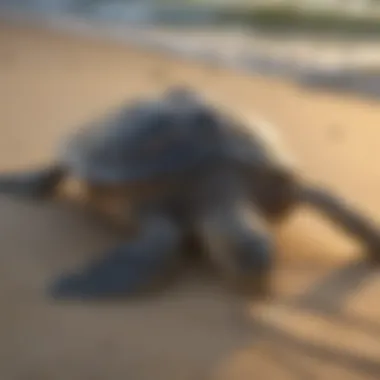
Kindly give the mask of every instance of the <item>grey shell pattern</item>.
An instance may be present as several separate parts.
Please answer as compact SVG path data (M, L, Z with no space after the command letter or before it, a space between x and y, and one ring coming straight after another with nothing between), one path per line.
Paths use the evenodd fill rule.
M117 183L148 179L185 170L199 164L207 157L217 156L221 152L217 142L220 138L220 127L217 114L194 99L173 97L174 92L165 98L140 101L123 106L109 113L99 120L85 127L65 141L60 150L60 162L75 176L89 181L101 183Z

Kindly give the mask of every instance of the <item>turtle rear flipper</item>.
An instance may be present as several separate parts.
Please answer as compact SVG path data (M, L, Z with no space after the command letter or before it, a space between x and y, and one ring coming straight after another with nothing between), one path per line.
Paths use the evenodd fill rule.
M63 178L65 173L61 167L57 166L51 166L49 167L27 171L6 173L0 174L0 194L4 194L17 196L37 198L42 198L50 196L53 193L57 186Z

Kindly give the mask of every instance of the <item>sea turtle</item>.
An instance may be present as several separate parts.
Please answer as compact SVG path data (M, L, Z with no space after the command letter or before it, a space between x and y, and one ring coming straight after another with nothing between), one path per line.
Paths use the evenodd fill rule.
M183 87L171 87L161 94L123 105L68 138L61 147L56 161L45 168L0 175L0 193L46 198L54 195L65 178L74 177L85 183L88 197L116 199L118 215L132 217L135 228L134 234L77 273L63 275L52 283L49 292L55 298L97 299L135 294L164 278L181 263L183 244L189 237L196 240L224 277L240 289L256 294L266 290L274 252L274 243L268 228L269 223L284 219L299 203L308 204L315 207L348 233L360 240L368 249L371 258L378 259L380 251L380 231L367 219L327 191L306 183L301 178L270 126L261 123L244 121L213 104L192 89Z

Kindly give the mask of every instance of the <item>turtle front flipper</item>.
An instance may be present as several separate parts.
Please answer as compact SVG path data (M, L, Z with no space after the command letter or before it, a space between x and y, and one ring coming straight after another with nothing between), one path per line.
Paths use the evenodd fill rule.
M273 263L274 247L274 241L266 225L266 220L252 203L249 197L245 193L244 189L239 186L236 178L227 178L211 183L210 192L207 197L208 202L200 207L200 212L196 215L195 227L207 254L223 278L235 289L248 295L261 297L269 295L270 287L270 275Z
M17 196L37 198L49 197L54 191L64 176L64 170L58 166L52 166L50 167L20 172L4 173L0 175L0 194L4 194Z
M305 204L312 207L318 212L331 221L335 226L361 243L367 250L368 257L373 263L380 264L380 227L371 218L366 217L352 206L336 195L324 188L305 183L300 183L297 190L298 201L302 204Z
M146 218L142 221L141 230L132 240L125 242L105 253L105 257L83 269L80 273L65 275L53 282L50 293L54 299L101 299L128 296L150 288L168 277L172 270L176 269L180 261L180 247L182 236L180 229L170 219L160 215L154 215Z

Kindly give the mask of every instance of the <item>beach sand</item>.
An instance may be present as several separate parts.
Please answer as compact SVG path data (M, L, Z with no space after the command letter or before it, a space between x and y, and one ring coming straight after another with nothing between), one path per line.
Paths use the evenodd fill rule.
M255 305L228 292L218 281L202 271L190 271L163 293L146 299L96 305L51 302L44 293L48 282L58 274L75 268L90 258L92 254L117 240L115 234L80 211L47 202L34 202L0 197L0 378L5 380L88 379L168 380L231 379L367 379L380 377L380 325L376 324L380 313L377 295L380 291L380 277L376 271L354 264L364 255L359 246L336 231L316 214L301 210L276 231L280 261L273 277L278 298L264 305ZM377 156L380 148L380 103L298 89L290 83L233 73L226 70L182 61L130 47L3 23L0 28L0 170L13 170L48 162L60 137L84 122L125 100L161 89L170 84L189 84L215 97L242 112L261 115L275 123L299 161L300 170L310 178L329 187L380 223L380 167Z

